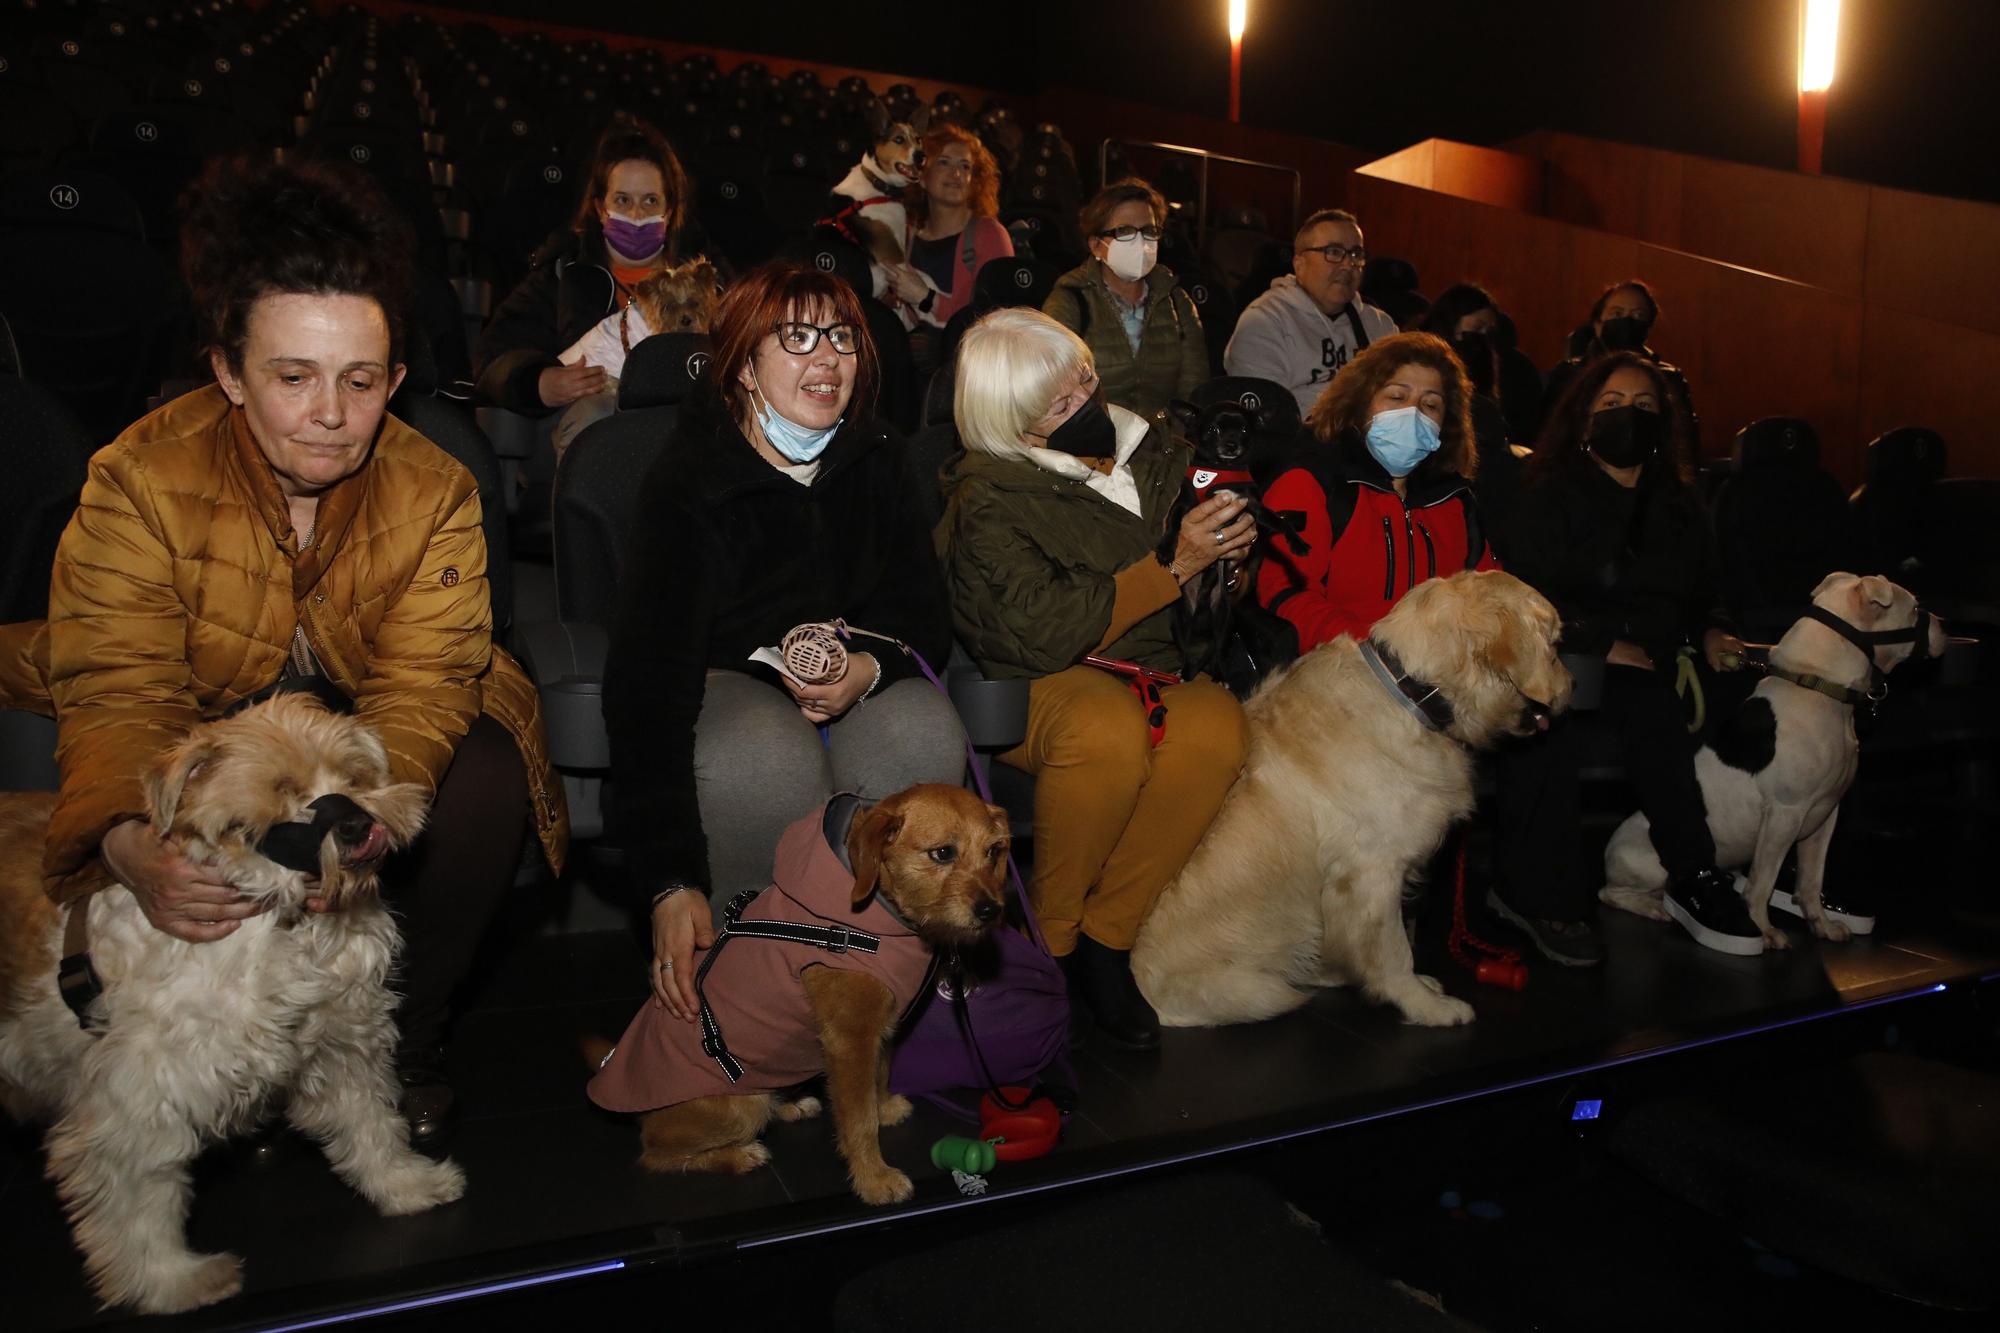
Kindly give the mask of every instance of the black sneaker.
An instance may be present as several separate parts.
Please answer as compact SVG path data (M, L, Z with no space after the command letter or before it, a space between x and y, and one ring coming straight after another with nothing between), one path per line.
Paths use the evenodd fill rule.
M1593 924L1586 921L1568 921L1529 917L1510 908L1493 889L1488 888L1486 903L1494 913L1526 934L1538 952L1554 963L1573 967L1595 967L1603 962L1603 948Z
M1070 974L1079 983L1072 993L1072 1004L1081 999L1099 1033L1116 1045L1136 1050L1152 1050L1160 1044L1160 1028L1157 1015L1141 992L1131 971L1129 951L1112 949L1079 934Z
M1721 952L1743 956L1760 955L1765 949L1764 941L1735 886L1735 877L1718 869L1711 868L1670 880L1663 899L1669 915L1686 929L1703 946Z
M443 1049L440 1045L406 1049L397 1054L396 1071L401 1087L398 1111L409 1125L411 1147L431 1155L441 1151L456 1123L458 1109L454 1092L445 1074Z
M1822 910L1827 919L1842 924L1854 935L1872 934L1876 925L1876 917L1872 908L1863 906L1858 902L1847 902L1822 888ZM1805 914L1793 893L1787 879L1771 894L1770 907L1804 920Z

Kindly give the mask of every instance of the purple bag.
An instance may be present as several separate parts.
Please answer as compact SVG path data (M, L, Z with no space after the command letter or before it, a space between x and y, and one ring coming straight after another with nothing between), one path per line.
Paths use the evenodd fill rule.
M992 947L963 960L964 996L959 994L949 961L941 961L926 995L920 998L891 1053L889 1086L894 1093L925 1094L1013 1085L1034 1086L1046 1069L1067 1058L1070 1009L1064 975L1046 947L1015 872L1010 884L1029 930L1026 935L1006 925L998 926L988 938Z
M926 994L918 998L891 1053L890 1090L906 1094L931 1095L962 1089L986 1090L1011 1085L1034 1086L1052 1065L1067 1061L1070 1008L1065 977L1047 947L1010 852L1008 889L1026 927L1025 934L1004 923L992 930L987 947L957 961L942 958ZM888 639L912 658L930 683L948 697L949 692L921 655L898 640ZM979 793L988 804L996 804L969 740L967 754ZM835 621L836 633L870 633Z

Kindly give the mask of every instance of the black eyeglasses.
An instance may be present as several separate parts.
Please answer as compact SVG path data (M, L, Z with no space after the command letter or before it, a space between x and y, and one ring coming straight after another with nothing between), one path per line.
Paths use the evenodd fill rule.
M826 336L836 353L843 356L856 355L859 345L859 334L855 325L840 322L830 326L818 326L805 322L793 321L774 324L772 327L785 351L795 355L808 355L816 349L822 335Z
M1338 265L1348 263L1357 266L1365 266L1369 254L1363 247L1346 247L1336 243L1313 247L1298 247L1295 253L1301 255L1310 253L1319 255L1330 264Z
M1163 228L1156 225L1136 226L1128 224L1095 232L1095 237L1125 241L1141 238L1150 241L1157 241L1163 236Z

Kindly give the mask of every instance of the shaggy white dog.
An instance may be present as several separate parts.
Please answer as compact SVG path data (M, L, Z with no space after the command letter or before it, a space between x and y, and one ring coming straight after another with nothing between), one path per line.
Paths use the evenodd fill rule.
M191 1162L206 1143L252 1127L281 1093L292 1124L321 1142L335 1171L387 1215L415 1213L460 1197L465 1183L459 1167L416 1154L395 1105L393 998L384 984L399 936L377 893L381 857L419 831L428 805L420 787L390 783L383 746L361 723L289 694L195 730L146 777L151 824L170 843L270 909L214 943L184 943L150 926L131 892L114 886L86 898L89 956L103 987L85 1031L56 988L65 914L46 900L40 873L43 840L54 798L45 794L0 795L0 1104L17 1119L48 1119L47 1167L67 1210L94 1289L104 1303L166 1313L207 1305L241 1290L240 1260L229 1254L195 1254L185 1243ZM281 839L317 845L318 874L285 868L257 850L275 826ZM306 911L308 896L325 897L331 911Z
M1167 1026L1208 1026L1261 1020L1297 1008L1319 987L1350 983L1418 1025L1451 1025L1471 1021L1473 1008L1415 970L1400 911L1405 885L1419 874L1452 825L1473 810L1473 751L1509 734L1524 734L1567 706L1572 685L1554 650L1560 626L1556 612L1540 595L1507 573L1460 573L1418 584L1374 627L1368 639L1423 690L1435 685L1431 719L1398 692L1346 634L1320 647L1266 684L1245 706L1251 739L1246 767L1189 862L1162 894L1138 937L1131 961L1140 988Z

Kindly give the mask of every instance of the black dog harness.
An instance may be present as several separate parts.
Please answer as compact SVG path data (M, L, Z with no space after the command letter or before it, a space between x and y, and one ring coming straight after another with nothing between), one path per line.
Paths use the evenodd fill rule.
M741 921L741 914L765 889L750 889L737 894L726 907L724 923L697 972L695 980L703 1052L714 1059L732 1084L740 1080L745 1069L728 1049L724 1036L705 994L704 980L725 946L732 938L761 938L808 945L836 955L852 951L873 954L880 950L880 937L857 929L772 920Z

